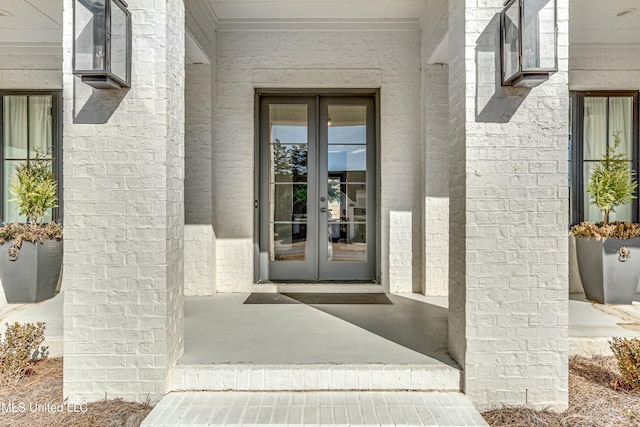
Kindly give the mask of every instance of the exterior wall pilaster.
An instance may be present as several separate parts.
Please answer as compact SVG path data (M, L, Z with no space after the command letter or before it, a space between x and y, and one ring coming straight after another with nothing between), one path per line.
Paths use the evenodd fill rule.
M422 263L421 291L427 296L448 296L449 204L449 167L448 160L449 144L448 91L448 65L439 61L446 62L433 57L440 44L445 44L448 30L448 0L437 0L428 2L421 20L421 117L422 202Z
M154 401L167 391L168 371L183 352L184 106L184 6L182 0L128 0L133 25L132 88L117 90L96 90L84 84L72 74L72 0L64 0L64 198L65 202L64 309L64 394L71 402L98 400L108 396L143 401L149 397Z
M506 88L500 85L499 54L499 13L504 5L502 1L451 0L449 9L450 49L449 83L451 132L450 299L449 321L450 351L464 369L464 390L480 408L499 403L562 408L567 406L568 346L567 114L568 108L568 0L558 0L559 71L546 82L533 89Z

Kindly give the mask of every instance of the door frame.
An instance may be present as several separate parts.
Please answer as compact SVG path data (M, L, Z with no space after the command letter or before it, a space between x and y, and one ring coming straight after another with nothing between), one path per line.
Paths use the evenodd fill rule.
M348 283L381 284L381 271L381 212L380 181L381 164L380 149L381 140L380 125L380 88L362 89L298 89L276 88L256 88L254 92L254 229L253 237L254 255L254 283L258 284L267 283L306 283L315 284ZM374 105L374 162L375 171L372 188L375 209L373 226L375 235L374 247L375 249L374 264L374 280L320 280L306 281L302 280L286 281L274 281L261 277L260 267L261 263L260 257L265 255L260 253L260 168L261 146L260 136L261 98L267 96L290 97L315 97L317 105L320 97L350 97L359 96L372 97Z

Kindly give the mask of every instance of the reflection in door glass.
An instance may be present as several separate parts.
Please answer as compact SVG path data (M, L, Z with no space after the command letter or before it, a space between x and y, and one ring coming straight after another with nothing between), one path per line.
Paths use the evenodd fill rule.
M328 174L328 232L328 262L367 262L367 255L366 231L367 227L366 209L367 205L366 182L367 147L366 122L366 106L358 105L328 105L328 142L327 146Z
M301 261L306 259L307 233L306 231L307 227L306 222L301 221L296 223L273 223L272 234L273 238L272 242L271 261Z
M269 108L270 162L269 195L270 245L269 255L271 261L302 261L306 259L307 247L307 201L308 117L306 104L271 104Z

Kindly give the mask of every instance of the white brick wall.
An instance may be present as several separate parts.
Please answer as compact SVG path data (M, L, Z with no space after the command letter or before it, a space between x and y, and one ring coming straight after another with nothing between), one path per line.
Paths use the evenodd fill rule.
M185 224L212 224L212 128L211 123L212 117L211 64L188 64L186 68L185 107L186 114L185 121Z
M64 178L65 182L64 327L64 393L72 402L117 397L143 401L149 397L154 400L166 392L169 370L182 350L183 235L184 213L183 185L184 173L184 12L181 0L129 0L134 32L132 86L129 90L94 90L71 75L72 17L72 0L64 0Z
M448 1L432 1L427 4L421 20L421 67L422 71L421 110L422 169L423 173L422 189L424 200L422 216L423 227L422 242L422 291L425 295L442 296L448 295L449 211L449 155L448 74L448 65L430 63L430 59L434 51L446 35L448 28Z
M166 35L165 74L160 77L166 78L166 146L164 150L166 166L166 211L167 228L165 237L167 264L166 292L167 366L174 366L184 350L184 240L185 206L184 190L185 178L185 13L183 0L168 0L166 5L165 26ZM165 382L165 387L170 381L167 375Z
M449 306L449 352L465 370L466 364L466 336L467 314L465 281L466 265L466 242L465 237L466 217L465 213L466 169L465 98L466 87L465 70L465 0L449 0L449 113L450 135L449 162L449 194L450 198L449 223Z
M184 242L184 249L185 253L184 258L184 296L197 296L212 295L216 292L214 279L215 273L216 256L215 251L215 237L211 224L195 225L190 225L185 225Z
M185 91L185 204L185 265L184 292L185 296L196 295L212 295L215 291L215 259L214 255L215 239L212 224L213 219L212 206L212 90L212 68L210 64L190 64L186 66Z
M209 59L210 64L191 64L186 66L185 106L186 112L185 137L185 295L212 295L215 291L216 268L215 235L213 228L212 190L213 144L213 111L212 104L215 97L216 65L216 33L210 8L204 0L185 0L185 21L187 29Z
M559 70L547 82L531 90L501 87L495 70L499 48L496 43L502 1L451 0L450 5L450 116L453 134L451 159L452 177L450 185L451 220L450 253L450 350L464 368L464 390L483 409L495 402L564 408L567 404L568 346L567 172L566 149L568 97L568 0L558 0Z
M630 48L571 48L569 59L569 89L574 90L640 90L640 49L636 48Z
M424 224L424 252L422 290L425 295L444 296L448 294L449 230L449 155L448 76L448 66L440 64L423 64L422 80L424 145L422 146L424 206L423 220Z
M411 282L420 284L420 239L411 237L421 236L420 166L419 123L420 43L418 32L398 31L358 31L342 32L296 31L243 32L218 32L217 56L218 72L214 112L214 225L217 242L217 290L222 291L247 291L253 282L254 118L254 87L352 88L357 87L381 87L381 207L381 273L383 283L396 290L411 291ZM401 236L410 240L394 242L394 247L410 248L411 260L402 259L403 265L412 264L412 269L405 269L390 278L390 235ZM391 231L390 211L409 212L412 224L396 223L404 229Z
M0 89L45 89L49 90L62 88L62 47L57 54L53 52L49 54L35 53L30 53L28 49L24 49L22 53L4 53L0 52Z

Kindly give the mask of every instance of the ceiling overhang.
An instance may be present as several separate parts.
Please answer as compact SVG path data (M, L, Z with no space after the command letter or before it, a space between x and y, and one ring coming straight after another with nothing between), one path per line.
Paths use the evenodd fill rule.
M208 5L216 30L221 31L329 31L398 30L420 31L419 20L425 10L426 0L288 0L200 0Z
M199 4L199 10L207 15L206 21L211 22L212 30L223 31L363 31L368 30L385 31L420 31L420 21L430 0L190 0ZM572 52L613 50L622 52L637 51L640 47L640 3L636 0L570 0L569 16L570 28L570 45ZM0 53L31 54L61 54L62 42L62 0L3 0L0 8L7 11L6 16L0 16ZM439 42L440 50L429 60L433 63L445 62L448 52L446 40ZM204 62L204 58L193 52L193 62Z

